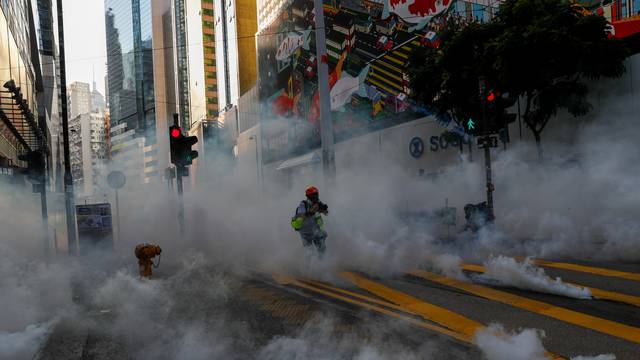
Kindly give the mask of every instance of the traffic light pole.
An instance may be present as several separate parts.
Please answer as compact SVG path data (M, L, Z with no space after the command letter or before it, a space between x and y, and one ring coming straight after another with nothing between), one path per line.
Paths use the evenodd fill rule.
M176 166L176 180L178 196L178 219L179 225L180 235L184 235L185 230L184 207L183 189L182 174L184 167L180 167Z
M490 154L490 140L488 135L488 129L486 115L486 86L484 78L479 78L480 95L482 106L483 127L484 153L485 161L486 183L487 205L491 221L495 220L493 201L493 191L494 187L492 183L491 152Z
M59 55L60 75L61 81L60 85L61 97L61 110L62 122L64 158L64 178L66 217L68 245L68 251L70 255L76 255L77 251L77 245L75 229L75 222L73 185L70 162L69 130L68 125L67 99L66 88L65 52L64 43L63 10L62 1L57 1L58 30L59 44Z

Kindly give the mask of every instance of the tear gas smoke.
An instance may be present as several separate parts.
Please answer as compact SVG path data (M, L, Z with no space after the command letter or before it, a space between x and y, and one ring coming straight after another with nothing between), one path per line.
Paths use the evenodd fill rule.
M290 359L295 360L312 359L332 360L337 359L372 360L395 359L407 360L418 359L435 359L438 349L438 343L427 341L418 346L410 347L384 335L374 323L367 322L356 334L338 329L340 321L330 316L313 317L306 323L300 332L294 337L276 337L260 350L257 357L261 359ZM393 328L395 323L384 324Z
M544 332L532 329L525 329L517 333L510 334L505 332L505 330L501 325L493 324L477 333L474 340L488 360L546 360L545 350L541 340L544 336Z
M536 267L528 257L520 264L513 258L502 256L498 256L489 258L484 264L486 270L484 274L475 277L476 280L487 282L498 285L515 287L520 289L529 290L580 299L592 299L591 292L586 288L564 283L560 278L552 279L546 275L544 269Z
M507 332L501 324L493 324L477 332L473 340L488 360L544 360L548 359L542 340L545 336L544 331L533 329L525 329L515 332ZM616 356L609 354L603 354L592 357L590 356L582 356L572 357L571 360L615 360Z
M187 234L178 235L176 197L163 183L139 187L129 185L120 191L120 235L114 246L121 263L102 270L107 275L92 298L96 306L118 310L108 329L117 337L128 339L130 348L149 349L145 356L192 358L220 357L235 346L233 335L243 333L242 324L227 337L222 326L232 323L222 313L216 322L204 322L191 318L188 309L204 305L196 301L224 300L228 284L226 278L216 278L217 270L201 270L213 263L237 274L245 274L247 266L273 272L304 272L329 281L338 269L356 269L385 276L424 264L428 254L435 268L450 276L460 276L456 269L459 257L465 259L483 259L492 254L585 258L634 261L640 259L640 178L640 153L636 144L640 129L635 123L636 116L627 105L635 100L623 97L600 104L595 113L567 131L564 114L553 120L544 137L545 163L531 162L532 144L516 144L495 157L494 169L497 224L474 236L454 230L453 240L443 238L439 221L409 222L398 213L410 210L432 210L444 206L446 199L460 210L468 202L480 202L484 197L483 170L480 161L470 162L465 154L460 162L441 167L433 179L415 178L394 160L392 152L358 156L338 169L336 185L330 188L320 185L320 196L329 206L327 252L323 261L308 269L299 237L288 224L307 184L319 184L318 177L301 172L285 181L283 175L265 165L264 191L257 188L255 177L239 163L237 167L217 167L193 187L187 184L185 198ZM3 186L1 208L1 224L0 272L0 345L23 334L25 338L11 344L37 342L52 319L75 310L71 297L72 278L92 282L86 274L87 264L77 268L54 260L47 266L41 262L39 204L34 194L16 192L14 187ZM163 249L162 267L156 272L162 281L139 281L134 277L136 262L132 252L136 244L147 242L158 243ZM563 286L542 281L540 271L516 269L500 257L491 273L499 279L540 291ZM511 340L501 342L487 335L479 335L478 343L504 350L510 360L526 349L535 357L542 350L537 332L527 330ZM276 339L263 349L266 357L276 354L313 354L316 349L302 338ZM359 357L404 353L402 349L391 351L366 347L344 350ZM367 154L370 149L359 149L356 141L351 153ZM199 277L207 287L189 282L189 277ZM196 266L190 268L180 260L188 256ZM167 327L165 320L176 317L176 326ZM204 156L198 165L206 169L208 160ZM0 352L26 353L4 347ZM149 331L136 331L142 323ZM300 351L287 352L289 344Z

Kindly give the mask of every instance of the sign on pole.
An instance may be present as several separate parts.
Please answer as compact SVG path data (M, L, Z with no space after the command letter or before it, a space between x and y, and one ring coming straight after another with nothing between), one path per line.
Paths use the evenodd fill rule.
M120 171L112 171L108 174L107 178L107 182L108 184L111 188L116 190L122 188L126 183L126 178L124 174Z
M100 203L96 204L76 205L76 215L79 239L80 254L85 254L97 250L113 250L113 233L111 207L110 203Z

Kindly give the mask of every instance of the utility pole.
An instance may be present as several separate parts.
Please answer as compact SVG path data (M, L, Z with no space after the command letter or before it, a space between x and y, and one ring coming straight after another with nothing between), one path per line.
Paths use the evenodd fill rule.
M63 11L62 0L57 0L57 6L59 49L60 75L61 81L60 85L61 89L61 106L62 124L63 138L64 160L65 164L64 171L64 181L65 199L68 245L68 250L70 255L77 255L77 245L75 229L74 198L72 177L70 163L70 156L67 102L66 85L65 55L64 40Z
M324 17L323 4L323 0L314 0L316 51L318 60L317 64L318 70L319 106L320 118L320 124L322 151L323 170L325 186L332 185L335 181L335 175L336 171L335 162L334 137L331 115L329 86L328 79L328 60L326 46Z
M486 182L487 204L489 212L490 221L495 220L493 201L493 195L492 195L494 187L492 183L491 155L490 150L490 137L488 134L488 128L486 116L486 85L484 77L479 77L479 83L480 97L482 104L483 130L482 137L484 141L485 173L486 171Z

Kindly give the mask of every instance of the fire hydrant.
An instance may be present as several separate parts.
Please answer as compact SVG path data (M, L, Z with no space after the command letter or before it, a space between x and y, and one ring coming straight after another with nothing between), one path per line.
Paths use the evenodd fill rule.
M140 277L146 277L148 278L152 276L152 267L158 268L160 261L161 248L157 245L144 243L146 244L138 244L135 249L135 255L138 259L139 269L140 273ZM156 256L158 256L158 263L154 265L152 259Z

